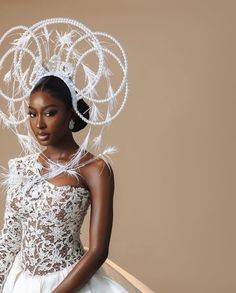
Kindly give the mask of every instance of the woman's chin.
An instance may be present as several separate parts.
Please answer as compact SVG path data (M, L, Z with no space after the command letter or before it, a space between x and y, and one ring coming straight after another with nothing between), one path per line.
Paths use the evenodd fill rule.
M50 141L48 140L43 140L37 139L38 143L43 146L47 146L50 145Z

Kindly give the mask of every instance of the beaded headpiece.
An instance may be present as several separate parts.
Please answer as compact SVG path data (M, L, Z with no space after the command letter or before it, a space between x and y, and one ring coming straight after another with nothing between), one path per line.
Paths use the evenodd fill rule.
M0 77L1 83L0 92L1 100L0 119L3 126L13 130L25 154L33 154L41 151L41 147L32 134L28 122L28 99L33 88L42 77L54 75L62 79L67 85L71 93L74 110L81 119L88 123L80 148L71 161L65 165L55 164L48 177L52 177L62 172L67 171L73 173L73 168L79 161L85 150L92 152L97 157L101 157L107 162L109 155L117 151L114 146L102 147L102 138L104 129L120 114L127 100L128 89L127 76L127 57L121 45L114 37L102 32L93 32L87 27L78 21L66 18L53 18L41 21L29 27L23 26L16 26L7 31L0 39ZM87 120L77 109L77 103L82 98L89 106L90 116Z

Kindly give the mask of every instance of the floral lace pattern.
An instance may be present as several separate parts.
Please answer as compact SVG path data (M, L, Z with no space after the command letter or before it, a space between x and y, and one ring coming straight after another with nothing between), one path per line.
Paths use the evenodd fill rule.
M20 251L21 262L23 270L32 275L43 275L60 270L75 263L84 255L85 251L80 239L80 230L85 216L91 203L89 191L81 187L74 187L69 185L57 186L43 179L36 168L36 158L33 154L24 157L12 159L8 162L10 172L9 181L9 186L7 193L4 221L4 226L1 232L0 239L0 289L4 282L14 260L16 254Z

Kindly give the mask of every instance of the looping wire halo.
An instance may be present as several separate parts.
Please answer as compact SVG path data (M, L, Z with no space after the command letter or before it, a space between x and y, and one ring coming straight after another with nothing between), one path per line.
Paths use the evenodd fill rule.
M109 126L111 122L121 113L127 100L128 92L128 64L125 52L121 45L114 37L102 32L94 32L80 22L67 18L51 18L36 23L30 27L22 26L16 26L7 31L0 39L0 50L7 44L9 50L0 55L0 77L3 81L0 90L0 95L7 104L6 110L0 109L0 119L3 125L13 130L25 152L32 153L41 147L32 136L27 121L27 101L32 90L42 77L54 75L62 79L67 85L71 93L73 109L81 119L90 125L103 127L100 133L93 140L93 145L97 148L101 146L101 138L105 126ZM87 120L77 108L79 99L84 99L89 106L90 116ZM84 149L88 146L91 139L91 128L81 145ZM112 79L112 66L117 72L115 83Z

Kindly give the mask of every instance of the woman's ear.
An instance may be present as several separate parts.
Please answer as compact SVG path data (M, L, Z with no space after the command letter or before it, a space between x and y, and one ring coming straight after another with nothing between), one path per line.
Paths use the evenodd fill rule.
M72 119L76 119L77 115L75 111L73 111L72 114Z
M75 119L76 118L76 114L74 110L72 110L74 109L70 110L70 114L69 119L72 120L70 119Z

